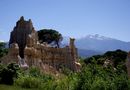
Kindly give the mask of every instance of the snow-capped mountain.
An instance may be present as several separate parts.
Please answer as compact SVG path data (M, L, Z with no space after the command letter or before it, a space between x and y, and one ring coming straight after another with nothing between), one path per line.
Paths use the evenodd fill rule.
M79 39L76 40L76 46L81 49L86 49L99 51L103 52L112 50L121 49L127 51L129 51L130 49L130 42L127 42L111 38L105 37L106 36L102 36L95 34L97 35L89 35L83 38Z
M82 38L78 39L76 39L75 44L79 51L79 55L81 56L84 55L82 56L87 55L85 56L90 55L89 51L90 52L91 51L91 55L96 54L100 53L99 54L103 53L107 51L115 50L119 49L127 51L130 51L130 42L127 42L111 38L103 36L101 36L97 34L95 35L88 35ZM68 41L64 41L64 43L66 42L70 42ZM70 39L65 39L68 40ZM67 38L66 36L65 38Z

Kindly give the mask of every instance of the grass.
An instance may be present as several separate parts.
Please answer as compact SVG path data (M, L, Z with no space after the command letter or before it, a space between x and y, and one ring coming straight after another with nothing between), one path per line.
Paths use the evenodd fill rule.
M0 85L0 90L39 90L37 89L28 89L15 86L5 85Z

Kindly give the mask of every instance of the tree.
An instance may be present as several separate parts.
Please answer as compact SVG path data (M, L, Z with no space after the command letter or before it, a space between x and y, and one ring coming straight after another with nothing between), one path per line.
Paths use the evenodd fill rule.
M41 29L43 30L39 30L38 33L38 38L40 42L40 43L47 42L48 44L55 45L59 48L60 44L59 46L60 42L63 40L62 33L61 35L58 31L51 29Z
M20 69L18 65L14 63L10 63L10 64L7 65L9 66L3 67L1 65L0 72L0 83L5 84L12 85L14 81L14 78L17 78L18 74L18 70Z
M123 51L119 49L115 51L109 51L104 54L104 58L105 57L112 59L113 62L115 67L116 67L120 64L125 63L127 56L127 52L125 51Z
M4 56L4 55L8 53L8 51L5 47L5 43L1 42L0 43L0 58Z

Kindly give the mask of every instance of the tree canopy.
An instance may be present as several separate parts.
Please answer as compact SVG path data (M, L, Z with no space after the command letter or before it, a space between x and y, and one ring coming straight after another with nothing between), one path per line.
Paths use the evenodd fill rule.
M118 50L112 51L108 51L102 55L95 55L91 57L87 58L84 60L86 64L94 62L93 61L93 59L99 64L103 65L106 60L110 60L113 64L113 67L116 68L118 67L118 65L124 65L124 66L122 66L122 69L125 67L125 62L127 57L127 52L125 51L123 51L119 49Z
M63 40L62 33L61 35L58 31L51 29L41 29L43 30L39 30L38 33L38 38L40 42L40 43L47 42L47 43L52 45L55 46L59 47L60 46L60 42Z

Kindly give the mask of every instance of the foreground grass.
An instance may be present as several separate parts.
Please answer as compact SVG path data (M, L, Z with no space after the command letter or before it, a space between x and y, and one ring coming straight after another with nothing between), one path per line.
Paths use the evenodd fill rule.
M37 89L27 89L19 87L7 85L0 85L0 90L39 90Z

